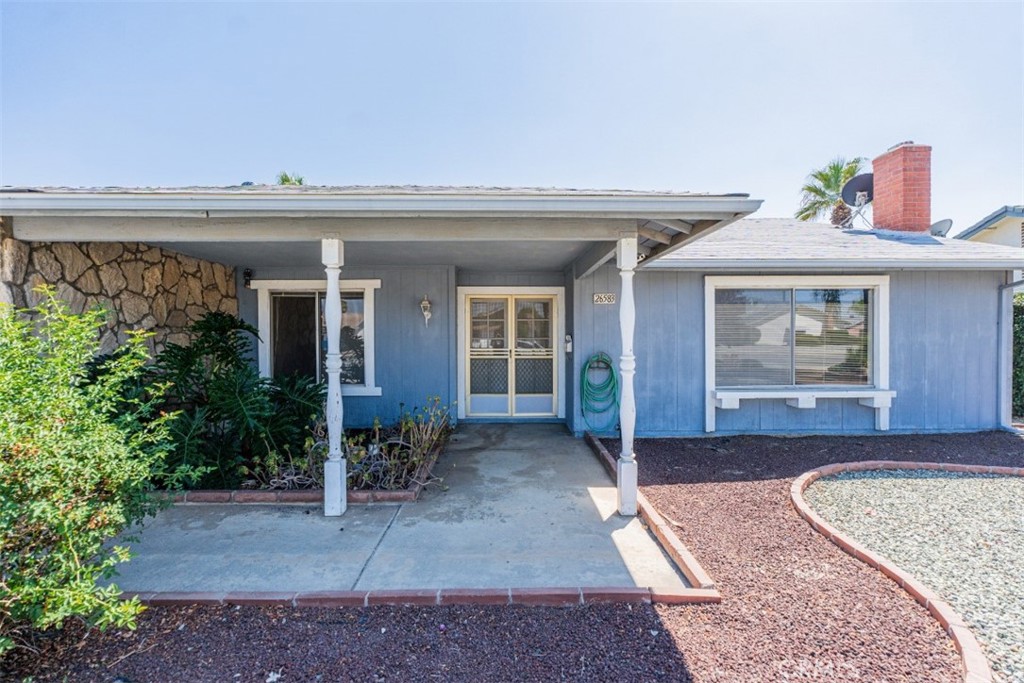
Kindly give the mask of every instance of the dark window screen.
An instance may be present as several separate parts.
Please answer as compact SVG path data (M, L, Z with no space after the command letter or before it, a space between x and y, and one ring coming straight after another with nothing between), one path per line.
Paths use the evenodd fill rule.
M294 374L316 378L318 354L316 308L315 295L311 293L307 295L274 295L273 300L272 322L273 356L273 376L284 376Z

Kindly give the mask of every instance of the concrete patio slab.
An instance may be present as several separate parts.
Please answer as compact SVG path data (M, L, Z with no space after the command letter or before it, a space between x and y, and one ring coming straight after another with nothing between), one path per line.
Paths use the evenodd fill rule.
M147 522L131 547L137 556L121 567L116 583L127 592L332 591L466 588L471 589L554 587L655 587L678 591L688 585L638 519L619 517L615 511L615 488L589 448L558 425L461 425L433 470L445 483L428 487L418 502L392 505L351 506L342 518L325 518L318 507L294 505L176 505Z

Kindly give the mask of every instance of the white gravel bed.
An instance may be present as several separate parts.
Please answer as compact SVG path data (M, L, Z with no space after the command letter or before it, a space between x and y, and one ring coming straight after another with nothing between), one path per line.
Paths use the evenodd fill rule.
M849 473L818 479L804 493L805 499L824 519L866 547L885 556L942 596L967 622L985 650L997 681L1024 683L1024 477L950 473L922 470L892 470Z

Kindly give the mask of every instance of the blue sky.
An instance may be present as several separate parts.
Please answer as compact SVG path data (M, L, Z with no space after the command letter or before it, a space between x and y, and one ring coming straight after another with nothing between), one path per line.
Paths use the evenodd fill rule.
M933 218L954 218L956 232L1002 205L1024 201L1024 1L997 3L382 4L224 3L2 3L0 185L172 185L271 182L279 170L299 171L311 184L485 184L744 192L766 200L760 215L792 215L806 173L836 155L873 157L903 139L933 145Z

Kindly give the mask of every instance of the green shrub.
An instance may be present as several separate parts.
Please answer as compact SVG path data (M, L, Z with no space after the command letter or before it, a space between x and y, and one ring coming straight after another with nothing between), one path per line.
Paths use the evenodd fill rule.
M1014 297L1013 314L1013 337L1014 341L1013 356L1012 395L1013 415L1019 417L1024 415L1024 294L1019 294Z
M309 429L324 412L324 389L312 379L296 377L267 379L261 377L251 361L257 330L241 320L223 313L211 313L195 323L190 330L193 340L189 346L171 345L157 358L153 371L154 377L171 384L164 409L179 411L179 416L170 427L174 445L169 458L170 463L204 471L200 487L236 488L257 462L287 459L303 452Z
M127 390L136 384L148 358L143 333L131 334L119 353L97 363L99 329L105 322L105 312L97 310L75 315L48 290L40 290L44 299L35 311L16 311L0 305L0 571L0 654L15 647L31 630L58 627L69 617L80 617L97 626L132 626L141 606L137 600L120 601L118 587L98 583L115 575L115 566L128 558L127 548L103 544L156 509L147 483L154 471L178 480L188 472L167 472L163 460L167 439L167 415L153 419L153 407L162 387L143 392Z

